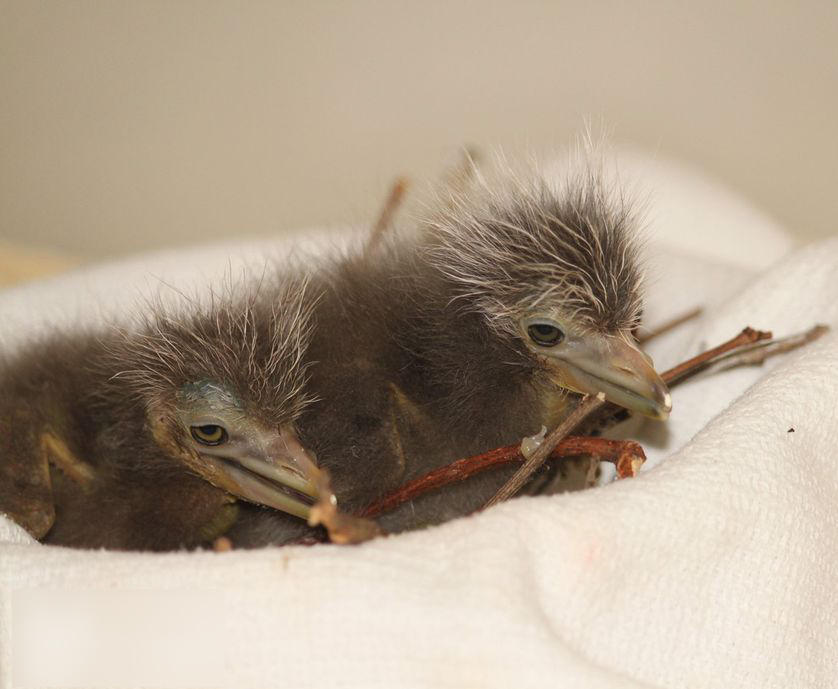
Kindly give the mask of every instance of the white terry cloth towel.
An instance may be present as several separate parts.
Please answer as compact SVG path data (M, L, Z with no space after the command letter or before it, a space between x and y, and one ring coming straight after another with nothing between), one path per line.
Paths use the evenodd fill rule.
M434 528L353 547L316 546L241 552L152 554L78 551L37 545L9 521L0 522L0 687L689 687L838 687L838 341L834 332L802 350L775 358L760 367L742 368L689 382L673 391L674 411L666 426L650 422L635 430L651 459L639 476L578 494L522 499ZM782 230L730 193L680 168L633 155L622 170L652 189L649 248L653 275L646 314L651 325L698 303L707 306L703 317L653 343L652 353L660 369L729 338L748 325L785 335L823 322L838 328L838 238L795 251ZM0 297L3 346L11 349L52 320L91 322L134 304L138 289L164 281L180 287L225 272L230 246L208 251L174 251L13 289ZM235 250L236 262L253 260L266 246Z

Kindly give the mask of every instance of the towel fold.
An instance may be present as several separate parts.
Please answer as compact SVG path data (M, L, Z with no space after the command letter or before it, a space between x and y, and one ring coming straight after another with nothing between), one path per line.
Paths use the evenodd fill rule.
M78 551L40 546L0 517L0 686L180 687L189 686L282 687L484 686L489 687L838 687L838 335L838 238L785 254L792 244L772 223L699 178L674 173L661 163L632 158L625 169L653 185L648 320L651 325L698 303L707 306L702 317L653 343L650 349L660 370L732 336L747 325L785 335L823 322L834 332L803 349L763 364L693 380L675 389L670 423L647 422L633 429L651 457L641 476L580 493L521 499L439 527L352 547L298 547L245 552L148 554ZM162 254L25 286L0 295L3 345L11 349L55 319L94 321L135 301L139 284L156 290L157 280L192 285L226 271L230 247ZM701 251L688 219L714 216L713 251ZM265 244L234 251L244 261L258 261Z

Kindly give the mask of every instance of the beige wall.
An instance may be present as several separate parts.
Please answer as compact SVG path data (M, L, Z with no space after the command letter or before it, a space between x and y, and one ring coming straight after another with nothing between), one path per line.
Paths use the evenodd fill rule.
M805 238L838 231L838 2L403 2L43 2L0 0L0 239L92 257L239 235L267 234L296 226L364 220L377 206L393 174L433 175L461 143L539 148L563 146L587 117L606 118L616 139L689 160L743 192Z

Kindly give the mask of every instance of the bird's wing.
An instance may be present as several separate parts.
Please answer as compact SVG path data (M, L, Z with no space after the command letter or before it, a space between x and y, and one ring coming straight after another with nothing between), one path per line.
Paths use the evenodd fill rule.
M0 511L7 514L37 539L43 538L52 527L55 517L52 469L58 469L66 479L76 487L86 490L94 480L95 472L88 464L78 459L61 438L49 431L45 431L22 409L9 419L12 427L6 437L11 439L6 456L0 464Z
M49 447L43 440L39 426L25 410L16 410L2 420L10 424L4 435L8 440L0 466L0 511L5 513L22 526L36 539L42 538L53 525L55 514L49 465Z
M434 461L434 456L439 453L440 437L439 427L430 414L412 399L408 395L404 390L393 382L388 382L389 402L389 420L391 428L393 449L397 451L403 475L410 477L434 468L438 463Z

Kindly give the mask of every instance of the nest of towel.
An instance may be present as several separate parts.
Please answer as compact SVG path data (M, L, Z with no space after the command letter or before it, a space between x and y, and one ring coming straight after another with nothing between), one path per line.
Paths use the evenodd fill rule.
M638 156L625 156L620 171L651 189L648 240L651 280L645 318L656 323L701 303L703 316L650 343L649 350L662 370L752 325L782 336L826 322L834 334L758 368L742 368L687 383L674 392L671 422L632 427L649 458L639 477L576 494L523 499L439 527L346 549L325 547L270 549L250 552L149 554L75 551L41 546L0 516L0 678L3 686L79 685L98 686L383 686L402 685L557 686L822 687L834 682L838 605L832 593L838 568L835 453L838 431L834 400L838 391L838 240L796 250L782 230L734 195L682 169ZM242 265L288 249L284 242L156 254L21 286L0 295L3 347L7 352L54 324L96 324L164 282L187 291L228 272L230 257ZM136 657L163 658L159 663L137 663Z

